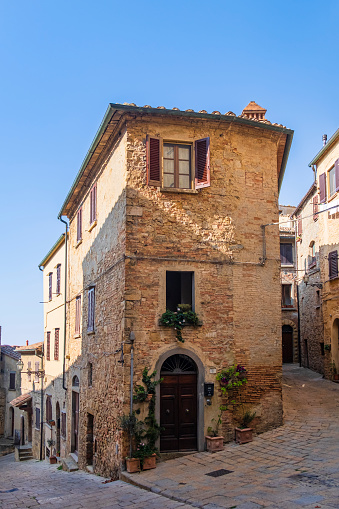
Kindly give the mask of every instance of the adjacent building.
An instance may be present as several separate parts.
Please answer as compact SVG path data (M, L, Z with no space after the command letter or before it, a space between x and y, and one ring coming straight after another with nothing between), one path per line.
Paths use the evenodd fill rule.
M72 453L81 468L91 464L95 472L109 476L117 476L127 451L118 420L120 414L129 412L131 385L139 383L145 366L165 379L158 389L155 414L164 430L159 445L161 451L203 450L206 430L218 413L222 397L217 383L209 406L204 395L204 383L215 383L216 372L234 363L244 365L248 371L248 382L244 395L246 404L257 413L257 431L263 431L282 423L281 374L281 281L278 228L267 226L279 219L278 195L294 131L264 119L266 110L251 102L240 116L227 113L145 107L138 107L133 104L110 104L103 121L58 215L69 219L66 348L65 353L66 393L66 453ZM183 343L177 341L175 331L158 323L166 309L175 311L178 304L190 305L200 319L198 327L186 326L183 330ZM223 431L226 440L233 437L233 414L224 414ZM52 417L57 398L61 412L64 404L63 394L47 393L52 397ZM45 340L59 325L53 321L45 329ZM44 279L52 272L52 295L54 271L44 261ZM135 370L131 371L131 349L133 345Z
M20 373L17 368L17 363L20 359L20 355L12 346L0 344L0 436L11 438L18 442L20 439L20 416L18 412L15 412L10 403L13 399L20 395Z

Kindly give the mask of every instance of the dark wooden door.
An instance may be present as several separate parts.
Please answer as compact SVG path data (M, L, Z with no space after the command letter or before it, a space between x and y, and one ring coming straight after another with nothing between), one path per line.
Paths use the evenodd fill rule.
M160 441L160 448L161 452L179 451L196 450L197 446L197 374L174 374L172 375L165 375L163 381L160 386L160 425L164 428L161 434Z
M79 421L79 393L72 391L72 429L73 433L72 442L72 452L78 452L78 443Z
M282 353L283 363L293 363L293 331L292 327L288 326L283 326L282 331Z

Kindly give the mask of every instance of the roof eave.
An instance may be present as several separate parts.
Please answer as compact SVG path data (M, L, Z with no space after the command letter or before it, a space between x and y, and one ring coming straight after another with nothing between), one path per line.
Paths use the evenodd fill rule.
M288 159L291 146L293 138L293 131L289 131L291 132L287 133L286 141L282 162L281 167L279 172L278 185L278 191L280 194L280 191L285 171Z
M64 242L65 234L63 233L49 251L43 259L38 266L39 268L41 267L45 268L44 267L49 260L52 256L58 249L62 244Z
M339 127L337 130L318 153L312 160L309 164L308 166L311 167L317 163L325 154L330 147L339 139Z

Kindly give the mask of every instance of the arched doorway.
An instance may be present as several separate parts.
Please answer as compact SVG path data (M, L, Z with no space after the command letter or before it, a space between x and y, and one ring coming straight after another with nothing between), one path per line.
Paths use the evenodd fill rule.
M163 363L161 367L160 376L164 379L160 386L160 425L163 429L160 439L160 452L197 450L197 377L198 373L197 366L193 359L187 355L181 354L176 354L167 358Z
M56 404L56 444L57 456L60 456L60 406L58 401Z
M289 325L283 325L282 328L282 362L285 363L293 363L293 328Z

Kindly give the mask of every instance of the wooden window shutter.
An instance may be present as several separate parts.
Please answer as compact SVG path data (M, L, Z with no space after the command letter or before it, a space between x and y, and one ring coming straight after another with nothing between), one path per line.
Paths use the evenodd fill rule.
M59 329L55 329L55 334L54 351L54 360L59 360Z
M46 353L46 360L50 361L50 332L47 332L47 336Z
M338 251L336 250L331 252L330 252L328 256L329 266L329 278L332 279L337 277L338 275Z
M339 189L339 160L338 158L335 162L335 191L337 192Z
M300 214L298 217L297 229L298 227L298 236L301 236L302 234L302 217Z
M31 374L29 373L31 370L31 362L30 360L27 364L28 377L28 381L31 382Z
M56 293L59 294L60 294L61 285L60 284L61 280L60 282L61 270L61 266L59 263L57 266L57 276Z
M197 189L206 187L210 186L210 138L206 138L195 141L195 188Z
M162 154L162 138L150 137L148 134L146 141L146 152L147 156L146 160L147 172L147 185L155 186L160 187L161 185Z
M39 368L39 361L36 361L35 364L35 382L39 382L39 374L38 376Z
M15 390L16 382L15 377L16 373L15 372L11 372L10 375L10 382L9 389L11 390Z
M326 202L327 195L326 188L326 173L324 173L319 176L320 200L320 203L322 203Z
M315 222L318 218L318 209L319 211L318 202L318 195L315 195L313 199L313 219Z
M82 238L82 209L81 207L78 211L77 216L77 242L79 242Z
M49 300L52 300L52 273L49 273Z

